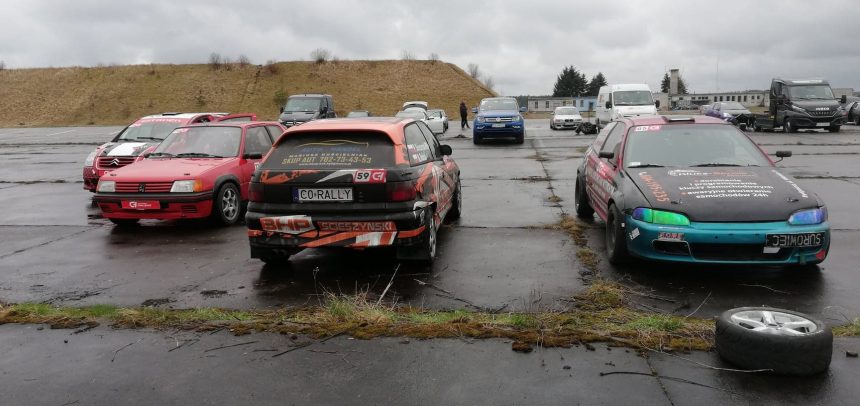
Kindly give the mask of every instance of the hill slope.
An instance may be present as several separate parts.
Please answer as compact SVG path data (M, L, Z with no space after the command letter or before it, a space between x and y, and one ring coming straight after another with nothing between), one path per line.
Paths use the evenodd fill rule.
M248 65L244 67L230 64L230 69L213 70L209 65L147 65L82 68L49 68L0 70L0 126L118 125L125 124L141 116L169 111L199 111L254 112L262 119L276 119L278 114L277 94L288 95L297 93L324 92L333 95L339 117L351 110L369 110L375 115L393 115L406 100L427 100L431 107L444 108L453 120L458 120L458 104L463 99L472 107L482 98L494 94L453 64L427 61L340 61L323 63L305 62L285 62L264 66Z

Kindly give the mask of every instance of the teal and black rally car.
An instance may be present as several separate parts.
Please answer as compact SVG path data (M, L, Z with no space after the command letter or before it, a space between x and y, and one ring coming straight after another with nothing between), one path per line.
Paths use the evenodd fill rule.
M698 263L735 264L818 264L826 258L830 242L830 229L825 205L815 194L800 185L782 170L746 135L728 123L705 116L683 117L652 116L623 119L609 124L597 137L577 171L576 192L576 211L579 216L591 218L595 213L605 222L607 254L611 263L620 262L632 256L653 260ZM777 151L776 156L780 158L791 156L791 151Z

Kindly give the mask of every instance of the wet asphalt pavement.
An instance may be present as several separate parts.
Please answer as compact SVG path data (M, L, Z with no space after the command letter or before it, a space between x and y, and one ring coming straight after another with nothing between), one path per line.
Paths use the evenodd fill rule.
M0 128L0 302L47 302L71 306L105 303L133 307L153 299L175 308L211 306L247 309L318 302L324 293L382 292L397 268L389 298L414 305L442 309L460 308L517 311L565 308L567 298L584 288L587 272L576 258L576 247L565 233L546 228L573 210L575 171L592 137L549 130L546 120L527 120L528 136L525 145L498 144L475 146L453 126L444 136L463 172L464 217L439 232L439 257L432 268L396 264L387 252L343 253L312 249L299 254L287 268L270 267L250 258L243 226L224 228L193 222L144 221L140 227L121 230L99 216L81 182L82 159L97 145L111 138L120 127ZM127 332L98 329L70 339L83 342L78 349L59 344L70 332L36 331L34 326L1 326L0 353L15 355L0 362L0 392L24 396L41 386L44 400L32 404L61 404L87 398L79 404L112 404L110 395L93 397L90 377L75 375L73 365L109 380L107 386L134 393L128 404L167 404L187 386L193 403L278 403L297 391L295 382L307 384L294 403L470 403L503 404L531 403L636 404L651 398L654 404L681 404L798 402L848 404L860 394L849 382L858 367L836 349L830 373L803 385L792 379L727 376L663 356L640 357L619 350L594 353L583 349L543 350L539 356L511 353L509 344L495 340L471 343L454 340L438 340L401 345L396 338L363 342L341 338L327 342L341 354L355 354L356 359L303 351L287 364L251 356L241 350L215 354L198 351L176 358L164 355L174 339L157 332ZM795 155L778 164L826 201L833 230L830 256L817 270L798 272L775 268L672 266L648 263L614 268L603 259L598 266L602 275L650 293L633 299L643 308L670 313L710 317L737 305L768 305L810 313L834 325L860 315L860 218L853 211L860 199L860 128L846 125L841 133L756 134L752 137L769 152L790 149ZM598 377L607 362L626 365L625 370L656 371L663 375L698 378L743 395L639 376ZM229 394L229 371L209 382L201 379L209 370L233 368L238 361L236 384L250 389ZM276 336L232 337L225 334L206 337L213 345L259 339L261 343L284 341ZM587 231L589 246L603 257L603 224L594 220ZM122 352L139 358L115 364L109 357L128 341L139 344ZM149 379L167 364L167 377L138 386L126 381ZM331 389L345 380L365 389L348 393ZM247 396L276 382L278 386L262 397ZM390 394L367 388L408 385ZM714 354L695 354L704 362L718 364ZM837 348L857 348L857 340L842 340ZM218 390L199 393L200 385L210 385ZM59 365L42 372L40 366L48 362ZM452 366L462 367L462 374L450 374ZM792 390L766 389L777 384Z

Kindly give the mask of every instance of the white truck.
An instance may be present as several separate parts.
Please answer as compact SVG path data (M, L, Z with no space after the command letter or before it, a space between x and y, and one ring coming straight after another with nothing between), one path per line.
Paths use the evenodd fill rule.
M656 115L659 107L659 101L653 99L651 90L647 84L615 84L601 87L599 92L596 109L597 124L600 128L612 121L625 117Z

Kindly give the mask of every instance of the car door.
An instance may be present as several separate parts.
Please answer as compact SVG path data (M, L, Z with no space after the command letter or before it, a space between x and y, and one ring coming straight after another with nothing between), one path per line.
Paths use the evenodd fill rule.
M458 180L457 167L454 161L448 156L443 154L441 150L441 146L436 137L428 127L422 123L418 123L418 127L422 132L430 147L431 152L433 155L432 168L435 185L437 204L442 219L453 205L453 195L455 191Z
M625 123L617 123L611 129L599 149L592 146L586 166L586 191L590 198L592 206L600 217L605 220L607 212L609 199L617 186L614 179L620 167L619 162L620 145L626 128ZM598 156L603 152L612 152L616 155L611 159Z
M240 189L243 197L247 196L248 185L253 174L259 165L264 155L271 149L272 143L272 139L263 124L258 126L246 127L243 149L240 159L241 184Z

